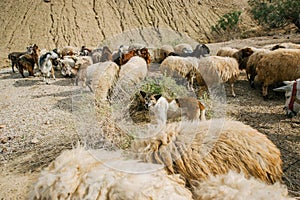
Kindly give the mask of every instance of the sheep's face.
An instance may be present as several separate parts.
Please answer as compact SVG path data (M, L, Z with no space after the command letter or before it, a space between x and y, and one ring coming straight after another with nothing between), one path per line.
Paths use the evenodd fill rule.
M285 96L286 100L284 109L285 109L287 117L291 118L298 115L297 114L300 112L300 79L296 80L298 81L284 81L284 83L288 85L284 86L274 89L274 91L285 92Z

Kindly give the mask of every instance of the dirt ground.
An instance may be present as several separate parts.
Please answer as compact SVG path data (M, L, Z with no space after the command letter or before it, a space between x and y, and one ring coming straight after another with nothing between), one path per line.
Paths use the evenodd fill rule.
M10 68L4 67L0 71L0 110L0 199L27 199L32 187L42 168L46 166L60 154L62 150L74 148L82 139L78 131L78 124L83 123L77 121L72 110L72 99L76 93L76 88L73 84L72 79L59 76L48 85L43 82L41 77L21 78L19 73L12 73ZM230 96L228 85L226 85L227 93L226 117L241 121L255 128L268 136L268 138L274 142L280 150L282 155L284 176L284 182L287 186L291 195L300 197L300 120L299 116L291 120L286 118L283 108L285 100L283 94L277 94L269 90L271 98L265 102L261 95L260 87L257 83L257 89L251 89L243 71L241 75L235 85L237 97L234 98ZM251 38L243 40L233 40L227 42L208 44L213 56L219 47L224 46L238 47L249 46L254 46L259 47L263 45L289 41L294 42L300 42L300 35L282 35L277 37L271 37ZM157 72L153 65L150 69Z

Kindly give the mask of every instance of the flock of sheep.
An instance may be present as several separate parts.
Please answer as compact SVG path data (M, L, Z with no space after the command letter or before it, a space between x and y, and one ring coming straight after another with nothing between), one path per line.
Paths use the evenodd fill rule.
M282 184L282 163L279 150L265 135L250 127L240 122L226 119L222 121L212 119L204 121L185 121L168 123L157 131L154 137L141 139L134 139L126 154L126 158L120 155L116 157L110 156L116 153L104 150L86 150L80 147L72 150L65 151L43 170L31 194L31 199L204 199L293 199L288 196L286 187ZM248 80L253 86L255 81L263 83L262 88L263 97L267 97L267 89L269 85L295 79L300 78L300 45L285 43L266 47L259 49L252 47L237 49L227 47L219 50L216 56L210 56L208 46L199 44L194 50L189 44L181 44L174 47L170 45L165 45L158 49L147 49L152 62L160 63L160 71L169 76L180 76L187 79L189 90L198 91L202 86L207 90L217 84L230 83L232 96L236 96L234 89L234 83L238 78L241 70L246 70ZM122 46L114 52L104 48L100 48L93 50L83 47L79 49L67 47L60 51L54 50L40 54L37 64L42 74L49 77L49 72L59 69L64 76L73 76L77 85L87 87L95 94L95 98L101 102L107 102L116 94L134 94L136 86L146 78L149 68L149 62L141 53L142 46L128 47ZM140 53L134 54L125 64L117 62L133 49L139 49ZM134 171L117 170L109 164L116 163L121 166L125 166ZM212 126L217 123L223 124L214 131L210 131ZM23 68L20 63L22 54L16 62L18 69ZM136 173L135 169L146 169ZM151 168L157 169L153 171L145 170ZM9 57L13 62L11 53Z

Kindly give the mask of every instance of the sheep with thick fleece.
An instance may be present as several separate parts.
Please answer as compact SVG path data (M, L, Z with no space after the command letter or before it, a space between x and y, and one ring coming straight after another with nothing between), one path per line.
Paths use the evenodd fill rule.
M174 47L174 53L178 54L179 55L183 55L187 53L192 53L193 51L193 49L191 45L186 43L182 43L177 45Z
M170 45L164 45L159 48L155 49L154 48L153 54L154 55L150 57L153 57L153 62L161 63L170 53L174 52L174 48Z
M122 65L120 70L118 79L117 86L128 93L132 94L133 91L138 84L143 80L144 80L147 75L148 71L147 64L144 58L137 56L133 56L126 64Z
M59 156L47 167L42 171L34 187L30 199L88 199L115 200L120 199L137 200L160 199L172 199L191 200L192 196L191 192L185 188L185 184L184 180L180 179L179 175L167 175L161 166L155 165L148 163L142 163L135 160L126 160L114 152L110 152L102 150L85 150L81 148L77 148L72 150L66 150Z
M216 56L217 54L217 56L228 57L233 57L233 56L237 51L238 53L238 49L229 47L221 47L217 52Z
M276 146L263 134L254 129L249 126L237 121L227 120L222 124L222 120L218 119L198 122L180 122L169 124L161 130L156 132L155 137L137 140L132 145L132 150L133 156L146 162L164 164L167 171L172 174L180 174L187 180L188 184L193 185L193 180L202 181L206 180L209 175L225 174L232 170L238 172L242 172L248 177L252 176L261 180L267 183L273 183L281 181L282 175L280 152Z
M173 56L169 56L161 63L160 68L161 73L166 75L169 76L176 77L174 78L181 77L186 78L189 83L189 87L193 87L193 79L195 78L196 70L198 66L199 59L194 57L187 57ZM201 78L202 77L198 78L201 79Z
M210 56L199 59L197 71L201 74L202 78L205 82L205 85L209 87L213 84L217 82L220 83L224 83L229 82L229 83L231 87L231 93L234 98L236 95L234 91L234 82L238 79L240 72L238 63L236 59L229 57L213 56ZM218 77L212 75L216 74L217 72ZM203 83L199 83L199 85L203 85ZM218 80L215 79L217 78Z
M229 171L229 173L215 176L211 176L206 180L202 182L198 182L193 189L193 195L195 199L200 200L213 200L236 199L245 200L243 199L252 200L256 200L261 199L268 200L266 199L279 200L290 200L295 199L288 196L288 192L286 186L281 184L278 182L272 185L269 185L254 178L250 177L249 179L245 178L244 173L237 173L233 171Z
M262 57L266 54L270 52L270 50L266 49L255 49L247 59L246 68L246 72L247 78L252 88L253 87L254 89L254 81L257 74L256 67L257 65L260 61Z
M268 91L268 86L276 83L280 83L284 81L290 81L295 80L300 77L300 65L299 67L300 59L300 49L276 49L278 50L268 52L268 53L262 55L262 57L256 65L257 81L263 83L262 88L262 94L264 98L267 97Z
M111 61L106 61L108 62L96 63L88 66L85 73L83 70L84 75L80 78L86 81L86 85L90 87L91 89L95 94L96 99L101 101L106 100L109 95L109 93L113 88L117 80L119 71L119 66L115 63Z

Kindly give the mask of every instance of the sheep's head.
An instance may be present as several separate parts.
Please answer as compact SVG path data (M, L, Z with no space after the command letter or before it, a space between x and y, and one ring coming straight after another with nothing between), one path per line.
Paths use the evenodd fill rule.
M238 61L239 65L239 69L241 70L246 69L247 63L247 62L249 58L254 52L251 47L247 47L242 49L241 49L237 52L233 54L233 57Z
M274 91L282 92L286 92L285 93L286 100L284 109L286 110L286 115L290 118L291 118L298 115L297 114L300 112L300 79L295 80L297 81L285 81L283 82L287 85L274 89Z

